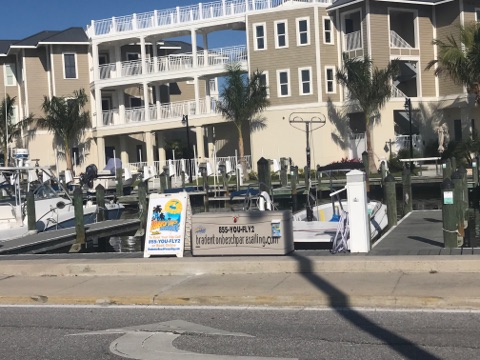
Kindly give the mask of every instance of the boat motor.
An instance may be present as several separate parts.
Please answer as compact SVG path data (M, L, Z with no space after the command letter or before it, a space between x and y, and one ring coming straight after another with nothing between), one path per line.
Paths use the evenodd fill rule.
M80 183L83 187L83 185L87 185L89 188L93 188L93 181L98 175L98 170L96 164L92 164L86 167L85 173L80 174Z

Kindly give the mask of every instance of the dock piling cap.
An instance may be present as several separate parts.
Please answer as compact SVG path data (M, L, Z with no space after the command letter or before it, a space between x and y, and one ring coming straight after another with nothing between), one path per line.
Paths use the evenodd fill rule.
M365 173L359 170L352 170L346 174L347 179L347 183L358 182L364 182L365 180Z

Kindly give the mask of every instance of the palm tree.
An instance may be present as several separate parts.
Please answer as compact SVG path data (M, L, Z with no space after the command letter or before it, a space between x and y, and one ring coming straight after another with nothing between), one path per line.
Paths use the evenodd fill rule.
M38 119L38 126L53 132L56 138L63 146L67 167L67 169L72 170L72 160L70 154L72 145L77 144L81 141L86 131L91 125L90 116L88 111L82 111L88 100L84 90L74 91L73 97L53 97L50 99L45 95L41 110L47 115L43 118Z
M238 147L244 178L247 179L246 169L247 169L244 152L243 129L249 126L250 131L265 128L265 118L260 115L268 106L270 103L268 98L266 85L262 83L262 72L256 71L248 78L242 69L240 63L233 63L226 66L227 71L226 82L222 90L220 97L221 98L217 104L217 108L225 119L232 122L237 130L238 138Z
M16 101L16 97L10 97L7 93L4 100L0 106L0 146L2 150L4 157L4 163L7 167L9 162L8 155L8 144L14 140L17 137L22 135L22 131L27 129L28 126L32 123L33 119L33 115L31 114L27 117L15 123L11 123L14 115L14 106ZM23 141L22 144L23 147Z
M390 62L384 70L373 66L373 62L369 57L359 58L350 58L344 53L343 60L343 68L338 70L336 76L337 82L347 88L350 94L351 99L357 101L359 106L363 110L365 118L366 138L369 167L368 171L372 173L376 172L372 143L372 136L373 122L374 118L379 116L379 112L384 106L391 96L391 82L398 72L398 65L396 61Z
M435 75L438 76L443 74L447 75L457 84L466 86L468 92L475 95L475 101L480 104L480 91L479 87L480 81L480 24L475 23L465 26L459 26L459 34L451 34L447 36L445 41L434 39L432 43L438 47L438 52L437 59L430 61L425 69L428 70L435 66Z

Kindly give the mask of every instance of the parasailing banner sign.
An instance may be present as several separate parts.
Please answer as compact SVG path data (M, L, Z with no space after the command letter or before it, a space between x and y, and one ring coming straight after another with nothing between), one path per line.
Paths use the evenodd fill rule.
M153 255L174 255L178 257L183 257L186 229L188 194L185 192L182 193L168 194L150 194L146 231L144 251L144 257L149 257Z

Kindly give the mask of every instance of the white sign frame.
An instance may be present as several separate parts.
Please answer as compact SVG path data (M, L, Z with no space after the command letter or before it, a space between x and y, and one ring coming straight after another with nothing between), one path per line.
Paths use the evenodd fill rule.
M145 236L144 257L159 255L163 256L168 255L174 255L178 257L183 257L185 243L188 197L186 192L179 193L159 194L151 194L149 200L146 231Z

